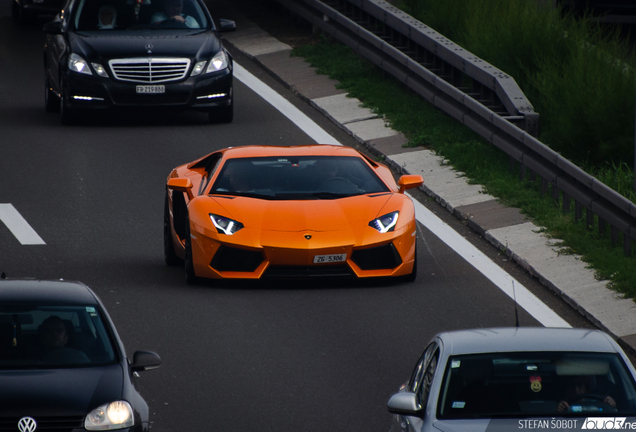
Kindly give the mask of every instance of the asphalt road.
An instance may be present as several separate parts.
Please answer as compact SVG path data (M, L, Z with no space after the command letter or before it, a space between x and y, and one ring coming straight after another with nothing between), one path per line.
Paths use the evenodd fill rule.
M24 28L11 20L9 0L0 0L0 203L11 203L47 245L23 245L0 223L0 270L10 277L62 278L82 281L95 290L108 307L130 355L137 349L156 351L164 360L160 370L143 373L138 384L153 413L153 430L278 431L387 431L391 420L384 404L407 377L429 339L439 331L464 328L514 325L514 303L423 226L419 230L419 276L415 283L377 282L305 282L293 284L229 283L186 286L182 269L164 266L162 251L162 216L165 179L171 168L221 148L249 144L287 145L311 142L303 132L243 84L235 79L235 119L231 125L210 125L200 113L149 115L142 113L101 113L85 118L80 126L60 126L59 114L46 114L43 103L41 22ZM557 311L575 327L591 326L445 211L419 194L428 206ZM234 60L272 86L345 145L357 146L353 140L237 53ZM521 310L520 325L538 325L533 318Z

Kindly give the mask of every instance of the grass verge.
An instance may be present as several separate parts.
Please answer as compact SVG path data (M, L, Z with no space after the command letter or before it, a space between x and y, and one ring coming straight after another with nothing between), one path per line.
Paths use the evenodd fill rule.
M612 288L630 297L636 297L636 256L624 257L621 247L612 246L609 237L587 229L583 221L575 222L573 214L563 214L559 205L547 195L542 196L537 182L519 181L518 175L509 171L508 156L470 130L408 91L397 81L386 77L369 63L358 57L347 47L321 38L318 42L295 49L293 55L303 57L321 73L339 81L339 86L390 122L392 128L404 134L411 144L429 148L450 161L455 169L465 173L470 182L483 185L486 192L498 198L507 205L518 208L545 229L547 235L561 240L566 252L579 254L588 265L596 271L597 279L608 279Z

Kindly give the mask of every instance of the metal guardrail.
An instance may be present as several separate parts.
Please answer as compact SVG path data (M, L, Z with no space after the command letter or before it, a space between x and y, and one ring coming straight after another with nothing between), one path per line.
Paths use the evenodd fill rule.
M419 21L382 0L276 0L283 6L312 24L316 28L345 44L440 109L476 132L509 155L511 162L519 166L521 179L528 175L531 179L540 178L542 192L547 192L551 184L553 198L562 202L563 212L569 212L574 201L574 214L577 221L583 217L583 209L587 209L585 222L590 229L597 224L599 232L604 233L609 223L612 243L620 243L621 232L624 254L630 256L632 252L632 242L636 240L636 205L549 148L538 140L538 115L512 78L462 48Z

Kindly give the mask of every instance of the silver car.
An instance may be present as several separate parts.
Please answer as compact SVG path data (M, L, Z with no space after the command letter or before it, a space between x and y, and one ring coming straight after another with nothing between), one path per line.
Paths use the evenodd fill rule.
M419 360L410 378L388 402L387 410L395 415L392 431L481 431L512 430L536 428L566 430L594 429L601 424L614 426L616 422L636 422L636 407L635 370L625 353L609 335L598 330L541 328L493 328L441 333L434 337Z

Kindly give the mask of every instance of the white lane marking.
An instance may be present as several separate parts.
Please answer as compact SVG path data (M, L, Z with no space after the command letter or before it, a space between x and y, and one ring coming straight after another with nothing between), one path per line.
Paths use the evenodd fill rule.
M541 301L524 286L503 270L474 246L415 199L411 197L415 206L417 220L424 225L439 238L473 266L494 284L512 299L514 299L513 282L517 303L545 327L571 327L568 323Z
M295 124L317 143L322 144L342 145L340 143L292 104L260 80L234 61L234 76L249 87L266 101L268 102Z
M511 276L503 270L470 243L442 221L411 196L415 205L417 220L425 226L433 233L480 272L507 295L514 299L512 287L514 282L517 303L545 327L572 327ZM331 144L342 145L289 102L264 83L235 62L234 76L241 81L282 113L319 144Z
M42 239L20 214L12 204L0 204L0 219L20 242L23 245L41 245L46 244Z

